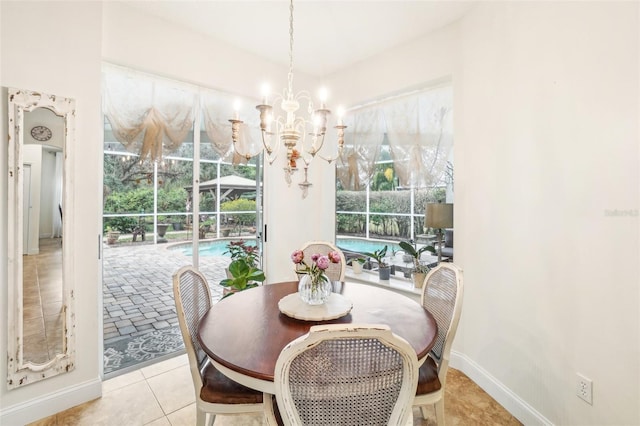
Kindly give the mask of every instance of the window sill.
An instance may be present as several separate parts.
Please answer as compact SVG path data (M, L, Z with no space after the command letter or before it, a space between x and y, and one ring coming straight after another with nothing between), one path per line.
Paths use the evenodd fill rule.
M365 270L359 274L355 274L351 268L346 268L345 276L348 281L370 285L388 289L395 292L405 295L420 303L421 299L421 289L416 289L414 286L412 281L391 276L390 280L380 280L377 271L371 271Z

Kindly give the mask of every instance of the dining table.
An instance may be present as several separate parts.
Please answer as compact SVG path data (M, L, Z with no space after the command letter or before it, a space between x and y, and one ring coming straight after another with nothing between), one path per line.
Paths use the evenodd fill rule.
M352 305L346 314L336 318L325 320L308 320L298 319L281 312L279 302L298 291L298 281L291 281L264 285L242 291L224 298L212 305L201 320L198 329L198 340L202 348L219 371L231 379L250 388L275 395L274 375L275 366L281 351L288 343L308 333L312 326L322 324L366 324L387 325L393 333L403 338L413 347L419 360L424 361L437 338L437 325L435 319L423 306L406 296L379 287L351 282L333 282L334 290L341 299L349 301Z

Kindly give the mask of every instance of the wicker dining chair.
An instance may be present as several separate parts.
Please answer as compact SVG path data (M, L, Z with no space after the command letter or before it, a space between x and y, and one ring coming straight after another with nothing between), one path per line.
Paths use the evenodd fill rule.
M436 342L425 361L420 368L417 390L413 405L420 407L423 418L427 418L426 405L434 404L437 424L443 426L445 422L444 415L444 400L446 379L452 343L455 336L461 312L463 293L463 274L461 269L453 263L441 263L429 272L424 281L421 303L434 317L437 323L438 331Z
M312 326L309 333L288 344L282 351L277 361L274 375L277 407L272 406L272 398L265 398L267 425L279 424L275 419L279 414L284 425L306 426L343 425L353 426L392 425L405 425L412 417L412 400L415 394L419 366L415 350L403 339L392 333L387 325L332 324Z
M197 420L197 426L203 426L208 413L209 420L207 424L212 425L216 414L235 414L258 413L264 412L263 393L243 386L226 377L216 369L202 349L197 339L197 331L200 320L212 305L211 296L208 284L205 277L192 266L186 266L179 269L173 276L173 287L178 319L188 358L196 396Z
M301 250L303 250L305 262L309 263L312 255L317 253L325 255L332 251L334 251L338 253L340 257L340 263L330 263L329 267L325 270L325 273L330 280L343 282L344 280L346 268L346 259L344 253L336 246L330 242L320 241L312 241L304 244Z

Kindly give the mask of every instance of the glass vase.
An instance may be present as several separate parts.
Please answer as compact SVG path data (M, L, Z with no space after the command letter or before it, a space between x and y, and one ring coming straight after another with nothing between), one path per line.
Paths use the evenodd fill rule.
M326 302L331 294L332 290L332 286L331 282L326 275L322 274L324 280L319 277L314 281L313 277L311 275L305 274L300 279L298 287L298 292L301 299L306 303L310 305L320 305Z

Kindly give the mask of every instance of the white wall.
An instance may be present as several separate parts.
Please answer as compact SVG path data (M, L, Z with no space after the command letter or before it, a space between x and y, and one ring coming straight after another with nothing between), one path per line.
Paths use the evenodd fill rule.
M457 219L461 219L462 233L456 233L469 285L467 319L463 333L463 353L555 424L640 424L640 360L638 184L639 52L638 3L597 2L535 3L493 3L480 9L461 26L460 104L464 106L456 115L456 169ZM594 380L594 406L590 406L575 397L576 371ZM633 216L609 217L608 211L617 209L634 211Z
M7 135L6 87L15 87L75 98L77 103L76 126L76 142L69 147L77 161L70 165L73 183L67 190L72 190L75 201L74 240L64 242L76 248L73 259L74 268L70 276L64 278L75 281L76 315L76 362L74 371L10 391L4 385L0 386L0 424L13 425L35 420L99 395L101 391L100 373L101 357L100 350L102 313L99 303L101 295L101 282L98 266L98 235L100 231L100 207L102 154L100 93L101 5L96 2L2 2L0 4L0 73L4 96L0 117L2 134ZM0 321L0 379L4 384L7 374L7 334L5 329L7 305L7 286L2 284L0 292L0 311L4 317ZM0 235L6 235L7 225L6 148L0 155L0 202L2 206L0 217ZM0 273L5 283L7 275L7 244L0 237Z
M637 2L488 2L478 5L462 21L413 43L410 49L398 49L363 63L346 74L333 77L356 98L394 92L448 75L454 75L456 261L464 268L466 288L462 322L454 348L458 353L457 364L527 424L551 422L566 425L640 424L640 328L638 192L639 6ZM587 405L575 396L576 371L594 380L594 405ZM615 217L616 209L629 214Z

